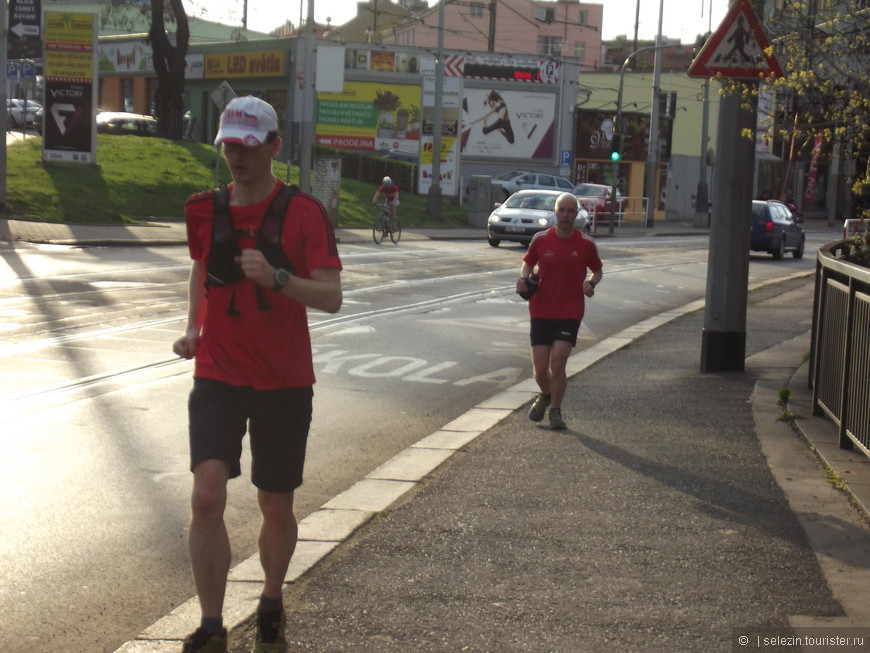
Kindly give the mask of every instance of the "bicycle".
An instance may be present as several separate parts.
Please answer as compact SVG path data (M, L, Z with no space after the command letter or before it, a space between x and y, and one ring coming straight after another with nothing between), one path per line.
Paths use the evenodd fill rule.
M385 201L380 207L380 212L374 223L372 230L372 236L375 244L380 244L385 237L389 234L390 239L394 244L398 243L401 237L402 229L401 224L398 217L392 217L391 207L389 203ZM372 206L378 207L377 203Z

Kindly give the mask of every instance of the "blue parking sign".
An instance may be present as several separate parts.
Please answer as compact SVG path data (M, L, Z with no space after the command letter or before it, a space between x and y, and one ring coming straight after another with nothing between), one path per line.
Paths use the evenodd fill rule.
M560 167L564 168L566 167L570 167L571 161L571 150L561 150L561 160Z

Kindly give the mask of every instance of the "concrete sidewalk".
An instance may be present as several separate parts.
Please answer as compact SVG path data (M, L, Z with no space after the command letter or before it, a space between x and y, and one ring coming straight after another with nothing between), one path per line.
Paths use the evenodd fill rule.
M184 221L163 221L141 226L119 225L86 225L0 219L0 241L80 246L149 246L178 245L186 243L186 231ZM679 234L706 235L710 229L700 229L685 221L662 221L652 228L648 228L631 225L616 229L614 234L609 234L606 226L593 236L599 238L645 235L670 235ZM461 240L486 240L486 228L468 227L464 228L411 228L403 230L402 240L407 241L426 239ZM338 228L335 233L339 243L371 243L371 229L348 229Z
M522 382L420 442L399 460L392 461L302 523L303 548L319 541L316 526L357 517L356 523L319 562L287 586L289 651L402 653L446 651L529 652L640 651L685 652L738 650L736 637L802 633L870 636L870 552L866 508L870 499L870 473L866 457L837 449L833 424L811 415L802 360L807 348L812 278L799 277L751 292L746 373L699 374L702 303L688 305L597 343L582 343L571 360L571 377L565 408L570 430L558 433L528 421L524 410L535 386ZM778 421L777 391L789 385L797 395L790 408L802 417L793 424ZM236 629L232 652L250 651L253 625L250 618ZM823 465L828 463L846 484L841 492L830 484ZM757 648L761 650L799 650L792 647Z

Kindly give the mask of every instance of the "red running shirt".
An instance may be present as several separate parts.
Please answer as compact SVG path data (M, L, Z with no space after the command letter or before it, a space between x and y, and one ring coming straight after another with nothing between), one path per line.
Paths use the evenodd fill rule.
M538 289L529 302L530 317L534 318L582 320L585 310L585 296L583 292L583 284L588 272L601 270L603 266L599 256L596 243L592 238L575 229L572 235L565 239L559 237L554 227L534 235L523 261L533 268L537 265L540 279Z
M387 201L392 201L398 197L399 191L399 187L394 183L391 190L389 191L386 190L384 185L379 185L379 192L383 193Z
M268 288L261 288L261 296L271 308L263 311L257 296L257 283L243 280L230 286L206 288L200 315L203 325L195 354L195 377L214 379L238 386L246 386L261 390L310 386L315 383L306 306ZM282 244L296 275L309 279L311 270L327 268L342 269L331 224L321 203L310 195L297 191L290 203L283 226ZM189 250L192 259L201 260L205 272L210 248L214 190L189 197L185 206ZM281 186L280 181L271 196L257 205L230 208L234 227L249 234L238 238L241 249L256 247L256 232L271 201ZM235 317L227 312L232 303L238 313Z

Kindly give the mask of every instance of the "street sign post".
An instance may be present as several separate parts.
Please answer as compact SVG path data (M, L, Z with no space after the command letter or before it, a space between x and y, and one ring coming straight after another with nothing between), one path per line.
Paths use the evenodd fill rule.
M225 79L211 92L210 97L213 103L217 106L219 114L223 112L229 102L236 97L236 93ZM214 183L215 187L219 187L219 180L221 156L221 144L216 147L216 154L214 170Z
M33 59L42 57L41 0L8 0L8 19L7 50L9 59Z

